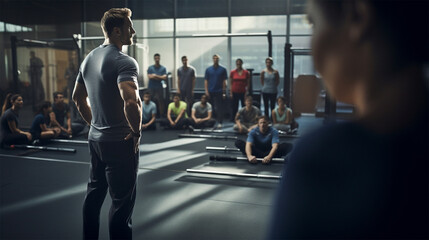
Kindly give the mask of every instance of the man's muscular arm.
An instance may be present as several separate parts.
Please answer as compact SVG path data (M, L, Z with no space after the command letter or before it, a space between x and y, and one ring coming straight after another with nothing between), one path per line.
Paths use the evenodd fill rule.
M122 99L124 100L124 113L127 120L133 132L139 134L141 129L142 115L142 105L137 86L133 81L125 81L118 84L118 85Z
M76 82L72 98L75 103L78 110L82 117L87 123L89 125L90 125L92 118L92 114L90 106L88 105L87 98L88 96L86 88L84 84L77 82Z

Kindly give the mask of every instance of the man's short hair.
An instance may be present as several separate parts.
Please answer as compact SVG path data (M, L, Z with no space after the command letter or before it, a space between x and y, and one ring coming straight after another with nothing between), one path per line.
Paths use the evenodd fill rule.
M187 58L187 56L183 56L182 55L181 60L185 60L183 59Z
M142 94L144 95L142 96L147 95L151 96L151 92L150 91L146 91Z
M176 96L177 97L180 99L180 94L176 93L173 94L173 100Z
M63 95L63 96L65 95L61 92L57 91L53 93L54 100L55 99L59 96L57 95Z
M212 58L216 57L220 59L220 55L216 54L214 54Z
M101 20L101 26L105 35L110 36L114 28L117 27L121 29L123 28L125 21L126 17L131 17L132 13L130 9L126 8L111 8L111 9L105 12Z
M262 119L267 120L265 121L269 122L269 120L268 116L263 115L258 117L258 122Z
M154 55L154 59L156 57L160 57L160 54L159 53L155 53Z
M245 97L245 101L249 100L252 101L253 101L253 99L252 95L248 95Z

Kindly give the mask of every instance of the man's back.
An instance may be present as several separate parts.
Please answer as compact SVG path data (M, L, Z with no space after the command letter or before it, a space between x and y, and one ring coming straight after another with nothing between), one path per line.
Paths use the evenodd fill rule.
M134 81L137 86L138 65L136 61L123 53L114 45L102 45L91 52L87 57L82 64L77 81L85 84L88 94L92 115L91 128L89 134L89 140L102 141L117 141L122 139L130 132L130 128L124 114L124 102L120 95L118 84L123 81Z

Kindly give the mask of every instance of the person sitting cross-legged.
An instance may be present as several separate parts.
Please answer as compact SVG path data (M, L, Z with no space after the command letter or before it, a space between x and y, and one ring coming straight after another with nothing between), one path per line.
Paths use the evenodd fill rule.
M259 116L257 127L250 131L247 138L246 142L240 139L235 142L236 147L239 148L242 153L246 155L247 158L250 163L256 163L258 158L263 158L262 163L266 164L270 163L272 158L279 158L285 155L292 150L292 144L288 143L279 143L279 136L278 131L274 128L269 126L269 121L267 116Z
M31 134L35 144L40 142L46 140L58 137L61 131L61 129L57 127L51 127L53 128L48 127L50 124L50 117L49 115L52 111L52 107L50 102L49 101L45 101L41 106L39 110L33 120L30 131Z
M180 95L176 93L173 97L173 102L171 102L168 106L167 116L167 120L163 123L164 126L169 127L175 129L181 129L189 125L187 112L186 114L187 105L186 103L180 100Z
M152 100L151 102L151 95L149 91L147 91L143 94L142 113L142 130L156 130L156 125L155 121L157 112L156 105Z
M208 103L207 95L203 94L201 98L201 101L194 103L192 107L192 117L190 120L190 124L195 128L207 128L212 127L214 126L216 122L212 117L212 107L210 103Z
M257 127L258 118L261 114L260 110L256 107L252 105L253 101L252 95L251 97L250 95L246 97L245 102L245 107L241 108L238 112L235 117L235 120L236 124L234 124L233 129L238 132L246 134L256 127Z
M272 114L271 114L273 122L273 127L277 129L277 130L286 131L290 130L291 128L292 122L293 124L292 110L286 106L284 97L281 96L277 98L277 102L278 106L274 109L272 110Z

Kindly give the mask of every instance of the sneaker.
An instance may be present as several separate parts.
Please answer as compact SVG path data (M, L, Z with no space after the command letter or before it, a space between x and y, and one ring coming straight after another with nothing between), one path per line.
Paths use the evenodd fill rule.
M219 123L216 128L218 129L222 128L222 123Z

